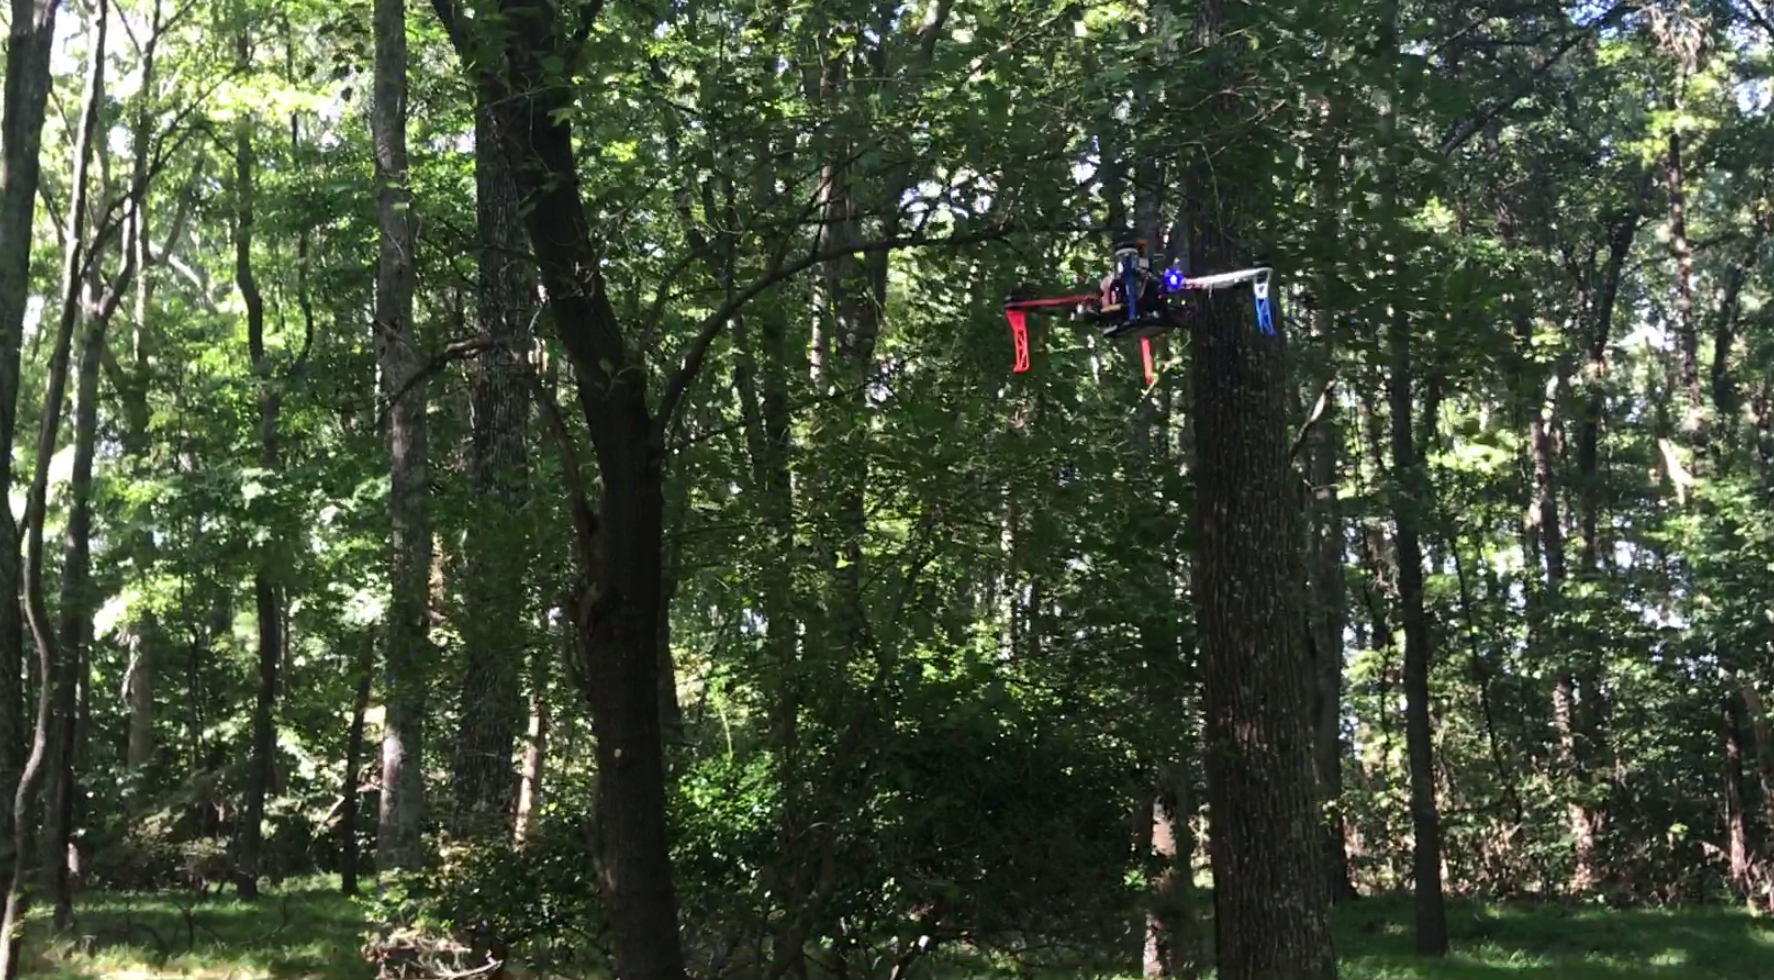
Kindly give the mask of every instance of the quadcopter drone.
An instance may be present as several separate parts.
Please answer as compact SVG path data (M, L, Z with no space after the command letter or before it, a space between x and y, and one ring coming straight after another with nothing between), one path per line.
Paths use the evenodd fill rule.
M1108 340L1138 339L1141 344L1144 379L1149 386L1156 378L1150 339L1186 324L1190 310L1184 295L1189 290L1208 291L1250 284L1253 293L1258 330L1268 335L1274 334L1268 291L1271 268L1259 267L1189 278L1176 263L1159 275L1152 272L1144 240L1129 239L1114 244L1113 267L1095 292L1052 298L1022 298L1014 291L1003 304L1015 347L1014 373L1030 370L1027 317L1030 312L1044 312L1071 306L1071 320L1096 325Z

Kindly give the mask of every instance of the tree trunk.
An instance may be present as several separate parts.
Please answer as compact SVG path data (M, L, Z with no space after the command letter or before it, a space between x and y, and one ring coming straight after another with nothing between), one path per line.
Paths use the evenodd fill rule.
M390 462L391 598L386 620L385 703L382 749L382 776L376 862L379 875L415 868L419 864L424 803L423 728L428 690L431 541L426 504L428 460L425 387L420 375L424 367L413 333L414 241L407 159L407 48L404 0L376 0L374 5L375 63L372 110L380 226L375 315L382 395L387 402Z
M574 368L581 411L590 433L602 482L597 512L576 488L573 497L577 549L584 580L574 613L580 663L576 672L591 710L596 741L598 846L595 856L614 942L613 972L627 980L683 980L685 969L667 835L665 774L659 711L658 629L662 591L664 425L649 414L644 363L624 338L599 268L598 251L580 192L566 91L549 81L543 53L564 47L566 29L543 0L505 0L500 6L513 30L504 37L502 66L487 69L467 19L447 0L433 0L454 44L495 110L497 129L516 182L556 330ZM676 379L686 385L693 375L687 370Z
M451 832L459 836L509 837L512 832L516 727L522 712L522 671L529 619L525 601L530 549L524 514L528 476L526 419L531 400L522 375L529 369L520 356L525 330L522 261L525 250L517 197L496 133L492 110L483 104L476 111L477 212L480 238L478 312L480 338L489 345L479 356L471 398L470 477L482 506L469 526L464 540L462 626L467 664L459 705L454 761Z
M1217 976L1221 980L1328 980L1337 976L1323 888L1322 843L1315 800L1308 664L1304 647L1303 563L1291 482L1286 411L1288 386L1282 333L1270 337L1254 328L1250 305L1233 294L1218 293L1201 301L1191 330L1195 476L1198 537L1193 582L1204 683L1206 762L1214 882ZM1205 163L1189 174L1185 213L1193 216L1190 269L1221 271L1245 265L1236 210L1258 202L1225 199ZM1221 2L1208 0L1197 8L1196 41L1209 49L1221 46L1226 27ZM1238 112L1227 96L1215 100L1216 115ZM1231 79L1224 78L1223 91L1237 90Z
M154 753L154 698L155 642L157 638L153 620L144 615L132 628L129 639L131 659L126 673L125 690L129 719L126 749L126 764L131 770L142 772L151 764Z
M1619 286L1642 216L1631 208L1609 219L1606 257L1599 284L1580 298L1588 313L1589 334L1585 340L1586 365L1583 375L1584 400L1577 441L1578 493L1578 523L1581 536L1580 573L1590 578L1598 574L1601 548L1602 479L1599 470L1600 431L1605 408L1606 355ZM1554 717L1559 736L1559 758L1577 790L1567 806L1574 844L1574 867L1570 888L1578 895L1592 890L1602 881L1597 852L1604 808L1590 800L1607 736L1604 721L1607 710L1598 667L1585 652L1591 644L1584 642L1577 651L1555 651L1555 657L1580 656L1584 661L1559 672L1555 681ZM1542 524L1542 541L1548 552L1548 581L1552 585L1552 557L1555 541L1559 546L1559 580L1564 580L1563 532L1547 537L1558 513L1554 504ZM1541 499L1549 500L1556 494L1548 456ZM1540 483L1542 463L1536 447L1536 480ZM1555 611L1563 601L1562 590L1554 588ZM1553 642L1564 646L1572 639L1562 636ZM1649 192L1649 183L1643 183L1640 190Z
M553 661L538 650L532 657L528 735L526 739L515 818L514 837L520 847L533 837L536 813L542 798L546 767L547 749L551 720L551 708L546 668Z
M1756 767L1764 816L1764 824L1770 834L1774 834L1774 730L1760 694L1753 682L1744 679L1740 687L1756 757Z
M1405 690L1406 731L1413 844L1412 872L1415 904L1416 948L1419 955L1443 957L1449 948L1443 894L1440 816L1435 796L1435 774L1429 680L1432 667L1431 635L1424 603L1423 559L1419 528L1420 507L1431 492L1414 445L1412 376L1409 321L1402 311L1393 312L1389 340L1391 367L1389 382L1394 489L1393 497L1399 594L1404 632L1403 685Z
M109 316L102 308L96 260L83 278L81 312L83 328L75 375L74 422L74 454L68 486L69 510L65 529L59 606L61 666L56 692L61 729L59 765L46 774L47 782L43 845L45 890L53 897L55 927L65 930L72 922L72 905L67 856L72 845L75 809L81 706L77 697L92 631L93 605L90 548L93 501L93 469L97 435L100 364Z
M1727 695L1720 718L1720 729L1724 760L1723 775L1725 787L1725 822L1727 833L1728 874L1731 885L1739 900L1749 898L1753 887L1751 854L1747 829L1742 740L1742 721L1739 701L1735 695Z
M367 634L361 637L362 650L354 659L358 678L344 754L344 775L340 792L344 800L339 830L341 848L340 871L342 894L349 897L358 895L361 859L359 826L362 803L361 785L367 711L371 696L374 672L374 638Z
M239 826L237 830L237 865L234 876L239 897L247 901L257 900L262 857L262 825L267 795L270 790L276 743L275 707L282 647L280 604L271 577L277 547L269 542L259 557L253 579L257 627L257 688L251 715L251 745ZM269 476L277 472L280 399L264 345L264 304L254 274L252 260L256 158L252 135L257 120L248 112L237 121L235 192L236 197L235 278L246 311L249 359L258 390L260 431L259 464ZM244 33L237 42L241 70L250 68L250 40Z
M1698 357L1699 342L1694 308L1692 254L1686 221L1686 179L1683 156L1683 137L1673 122L1667 143L1666 176L1669 194L1670 254L1674 264L1675 291L1674 314L1679 365L1680 384L1686 397L1686 412L1682 428L1691 435L1701 431L1703 404ZM1669 101L1671 111L1679 114L1679 105L1672 95Z
M24 322L31 290L30 281L34 218L40 180L41 136L51 84L51 55L60 0L11 0L5 68L3 119L0 123L0 486L12 487ZM24 652L19 528L10 507L0 508L0 790L9 800L18 788L28 736L24 711ZM0 840L13 841L12 807L0 806ZM0 974L9 980L17 971L16 956L0 951Z
M1288 438L1285 428L1286 382L1279 340L1255 332L1244 304L1222 297L1206 301L1193 337L1198 468L1195 475L1200 527L1194 582L1204 674L1211 843L1215 888L1218 977L1222 980L1306 980L1336 976L1322 888L1322 847L1313 786L1312 749L1297 540L1292 527L1293 496L1288 493ZM1236 268L1235 254L1211 226L1198 231L1195 241L1206 244L1195 268Z
M1193 862L1196 841L1190 821L1194 811L1190 792L1188 766L1177 762L1163 767L1150 816L1151 845L1160 866L1151 898L1151 911L1147 920L1144 974L1147 979L1195 980L1203 972L1204 950L1196 901Z
M78 129L75 135L72 187L63 263L60 314L50 360L36 449L36 466L27 496L24 526L26 542L23 582L25 613L38 652L39 680L36 720L30 751L14 799L14 850L7 897L0 932L7 940L0 948L0 977L12 980L19 972L20 932L28 907L24 884L29 853L30 809L41 781L44 791L45 825L42 837L45 886L55 904L55 919L65 922L66 876L65 796L69 791L74 672L69 667L47 605L43 581L44 541L50 464L56 448L66 394L74 332L80 316L86 266L87 174L102 101L108 2L99 0Z
M1338 480L1343 440L1336 395L1326 387L1323 411L1308 436L1310 478L1309 599L1310 624L1308 638L1314 677L1314 752L1319 802L1322 809L1322 834L1328 898L1333 903L1343 903L1358 897L1349 870L1342 812L1344 742L1342 736L1343 663L1346 598L1344 523L1338 498ZM1330 310L1322 308L1314 312L1315 330L1320 339L1324 383L1333 380L1335 371Z

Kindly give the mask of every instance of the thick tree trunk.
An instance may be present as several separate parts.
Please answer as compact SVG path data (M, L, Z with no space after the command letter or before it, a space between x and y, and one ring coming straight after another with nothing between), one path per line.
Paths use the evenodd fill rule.
M1291 473L1283 328L1270 336L1255 329L1250 305L1236 293L1209 294L1191 330L1193 411L1198 545L1192 575L1204 686L1206 774L1211 821L1210 847L1214 879L1216 976L1221 980L1331 980L1337 973L1328 920L1313 761L1309 664L1305 648L1304 566ZM1184 186L1185 213L1192 215L1190 269L1232 270L1245 265L1237 209L1255 202L1224 199L1208 166L1197 165ZM1209 0L1196 7L1195 42L1227 54L1223 77L1233 69L1224 4ZM1214 100L1215 115L1237 115L1239 108L1230 94ZM1217 81L1228 94L1239 89L1231 77Z
M470 22L448 0L433 0L456 46L497 115L497 129L519 191L555 326L575 370L580 408L590 432L602 485L596 515L577 491L573 502L579 557L586 579L574 611L582 682L597 738L597 820L600 842L595 855L614 942L613 972L627 980L683 980L685 969L667 835L665 773L659 711L658 625L660 620L663 531L663 429L648 412L645 367L623 336L599 269L598 252L580 192L565 90L549 81L543 53L563 47L567 28L541 0L506 0L501 6L514 30L505 37L503 68L489 71L480 60Z
M470 477L482 508L470 524L464 541L462 626L467 663L458 708L458 726L454 750L451 831L459 836L509 837L512 832L516 730L522 711L521 685L528 620L525 598L530 546L523 513L528 481L526 420L531 401L522 374L528 370L519 349L524 340L524 242L516 192L496 132L492 110L483 104L476 111L477 210L480 241L478 307L479 335L488 345L479 357L471 398Z
M1256 331L1249 304L1233 292L1205 298L1191 332L1198 537L1193 582L1204 679L1207 778L1214 880L1217 975L1221 980L1326 980L1337 976L1324 893L1320 826L1315 801L1308 665L1304 644L1303 566L1290 473L1283 337ZM1239 269L1247 258L1234 244L1239 232L1204 174L1189 186L1188 203L1195 218L1191 269ZM1211 1L1198 8L1197 40L1214 46L1222 32L1220 4Z
M1419 955L1444 956L1449 948L1443 892L1440 817L1435 795L1435 773L1429 679L1433 661L1430 632L1424 601L1423 559L1419 528L1421 508L1430 492L1415 446L1409 321L1403 311L1393 313L1389 334L1391 369L1389 381L1394 513L1399 594L1404 631L1403 685L1405 690L1406 732L1413 841L1412 874L1414 888L1416 948Z
M392 530L390 562L391 599L385 623L385 706L382 747L383 784L380 799L376 862L379 875L414 868L419 865L424 798L422 763L431 646L429 636L431 541L426 502L428 459L425 386L420 377L423 365L413 332L414 240L406 145L408 65L404 0L375 0L373 16L376 49L372 113L380 228L375 317L382 392L387 404L391 476L390 515Z
M12 487L24 322L29 298L34 219L40 179L41 136L51 84L51 55L60 0L11 0L5 68L3 119L0 123L0 486ZM0 508L0 791L10 801L18 786L28 740L24 700L24 623L20 602L21 572L20 531L10 507ZM12 807L0 805L0 847L13 840ZM6 980L17 971L15 958L0 963Z
M1279 339L1261 335L1252 327L1248 307L1226 296L1207 301L1193 337L1198 468L1195 475L1200 526L1194 580L1205 687L1207 773L1211 816L1218 971L1221 980L1306 980L1336 976L1323 893L1322 848L1315 799L1304 639L1299 547L1292 525L1293 497L1287 490L1286 381ZM1218 230L1209 227L1195 239L1216 249L1199 254L1196 268L1237 267L1232 249L1208 237Z

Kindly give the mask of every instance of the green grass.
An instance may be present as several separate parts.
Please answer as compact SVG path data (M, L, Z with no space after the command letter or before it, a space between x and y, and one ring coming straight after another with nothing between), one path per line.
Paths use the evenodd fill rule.
M1539 905L1451 904L1449 917L1454 951L1445 961L1427 964L1413 957L1409 899L1372 898L1336 912L1336 935L1344 980L1774 980L1774 922L1721 907L1664 911L1619 911ZM291 882L253 907L223 896L184 910L168 896L111 894L81 896L75 929L66 937L51 940L41 922L28 932L27 975L58 980L346 980L374 975L358 954L361 915L330 880Z
M1448 910L1453 953L1441 963L1427 964L1412 956L1411 908L1408 899L1366 899L1336 913L1336 939L1344 980L1664 980L1774 980L1774 920L1753 918L1739 910L1717 907L1626 911L1530 904L1488 905L1453 903Z
M50 938L47 922L33 921L26 931L26 976L63 980L158 980L165 977L203 980L337 980L374 976L359 954L362 915L356 906L339 894L334 879L288 881L279 891L262 895L258 904L238 902L229 889L203 902L183 903L166 894L84 894L77 899L75 926L66 936Z

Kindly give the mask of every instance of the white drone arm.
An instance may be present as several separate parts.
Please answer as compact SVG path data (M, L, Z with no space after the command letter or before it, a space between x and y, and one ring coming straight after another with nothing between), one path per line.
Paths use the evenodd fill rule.
M1269 286L1272 269L1268 267L1257 267L1197 277L1184 277L1180 288L1195 290L1210 291L1249 282L1252 289L1258 329L1265 334L1273 335L1274 331L1269 300Z
M1257 267L1196 277L1192 276L1184 278L1184 288L1210 291L1235 285L1246 282L1267 282L1272 271L1270 267Z

